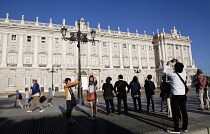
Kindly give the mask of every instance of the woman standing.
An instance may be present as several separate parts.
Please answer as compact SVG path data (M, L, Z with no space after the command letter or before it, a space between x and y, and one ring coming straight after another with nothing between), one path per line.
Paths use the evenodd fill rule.
M103 94L106 105L107 114L108 116L112 115L113 117L114 113L114 106L113 99L114 97L113 92L114 88L112 84L111 83L112 78L111 77L107 77L106 79L106 83L103 84L102 89ZM111 106L112 113L110 115L110 110L109 103Z
M91 117L88 119L92 120L96 120L97 119L96 114L96 104L97 96L96 92L97 88L96 85L96 81L94 81L94 77L92 74L89 78L89 83L87 93L87 101L89 101L91 109Z
M137 111L136 99L138 101L139 109L140 112L142 112L141 97L141 92L140 91L141 87L139 81L138 83L138 78L135 76L134 76L132 81L131 81L129 85L129 89L127 93L129 93L129 92L131 88L131 95L133 99L134 107L135 111Z
M71 119L71 113L73 109L73 106L71 104L71 98L73 97L71 97L73 93L72 87L77 86L80 82L81 81L77 81L71 82L71 79L70 78L66 78L65 81L66 85L64 87L65 92L66 96L66 108L67 106L66 113L66 118L68 119L68 123L75 123L75 120L73 119Z

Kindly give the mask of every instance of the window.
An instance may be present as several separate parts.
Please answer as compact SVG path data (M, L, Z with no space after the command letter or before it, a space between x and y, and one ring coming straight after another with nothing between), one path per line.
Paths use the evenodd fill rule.
M12 35L11 41L12 39L13 41L16 40L16 35Z
M59 84L59 80L60 78L59 77L55 77L54 80L55 84Z
M115 49L117 46L117 44L115 42L114 45Z
M59 43L59 38L55 38L55 43Z
M107 46L106 42L103 42L103 46L106 47Z
M132 45L132 48L135 49L137 47L134 45Z
M55 57L54 62L55 65L59 65L60 64L60 60L59 57Z
M123 44L123 48L126 48L126 44Z
M68 40L68 43L71 44L72 44L72 41Z
M171 47L172 46L168 45L168 49L171 49Z
M41 56L40 63L41 64L46 64L46 60L45 56Z
M27 36L27 42L31 42L31 36Z
M176 46L176 49L179 49L179 46Z
M30 55L26 55L25 60L25 64L32 64L31 60L31 56Z
M9 53L8 62L8 63L12 64L16 64L16 53Z
M45 37L41 37L41 43L45 43L45 39L47 39Z
M152 50L152 48L153 47L149 46L149 50Z
M25 77L25 86L30 86L31 78L29 77Z
M9 87L14 86L14 77L8 77L8 86L11 86Z
M44 86L45 80L44 82L44 77L40 77L40 85L43 86Z
M144 46L141 46L142 50L144 50Z

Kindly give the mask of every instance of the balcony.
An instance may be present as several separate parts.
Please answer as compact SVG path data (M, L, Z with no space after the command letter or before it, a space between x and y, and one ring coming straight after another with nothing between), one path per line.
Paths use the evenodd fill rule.
M130 66L124 66L124 68L130 68Z
M7 64L7 67L17 67L17 64Z
M110 68L110 66L105 66L105 68Z
M115 68L120 68L120 66L112 66Z
M57 67L61 67L61 64L55 64L52 66Z
M138 69L140 67L138 66L133 66L133 69Z
M39 67L47 67L47 64L39 64Z
M32 67L32 64L23 64L23 67Z

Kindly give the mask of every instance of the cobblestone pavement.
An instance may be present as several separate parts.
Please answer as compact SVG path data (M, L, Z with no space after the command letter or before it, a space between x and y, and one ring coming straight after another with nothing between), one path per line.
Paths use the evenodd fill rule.
M127 134L137 133L141 134L150 133L164 133L165 129L173 127L172 119L167 117L167 112L160 112L160 100L159 93L156 93L155 98L155 112L146 113L146 98L144 92L142 92L142 105L144 112L142 113L133 111L133 104L132 99L128 93L128 99L129 113L127 116L123 114L122 115L106 116L105 104L101 92L98 92L99 99L97 105L98 109L97 115L98 119L94 121L90 121L88 118L90 115L90 110L89 105L85 100L85 105L79 105L75 107L71 116L76 120L76 124L67 125L67 121L64 116L66 107L65 103L65 99L63 97L64 93L56 93L56 95L53 99L53 107L48 107L46 102L43 103L46 111L42 113L39 113L39 108L34 109L33 113L27 113L28 108L14 108L14 102L15 98L14 96L7 99L0 99L0 134L27 134L31 133L42 134L58 134L56 133L65 134L105 134L110 134L114 133ZM202 123L208 123L210 118L210 111L201 111L197 110L198 106L198 99L194 89L190 89L192 90L188 93L188 99L187 106L189 117L189 134L192 127L197 126ZM116 104L117 102L115 97L114 101L116 110ZM21 100L23 105L24 101L25 100Z

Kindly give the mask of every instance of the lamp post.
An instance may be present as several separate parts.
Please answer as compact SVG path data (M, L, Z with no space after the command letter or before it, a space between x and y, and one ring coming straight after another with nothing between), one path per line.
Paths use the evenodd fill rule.
M54 66L53 65L51 70L49 69L48 68L48 73L52 73L52 91L54 91L53 84L54 86L53 81L53 73L57 73L58 71L58 69L54 70Z
M82 19L80 19L77 23L78 27L78 31L76 32L70 32L70 37L66 37L67 29L65 26L65 19L63 19L63 22L61 30L62 36L65 41L69 40L70 41L76 41L79 43L77 44L78 50L78 80L81 81L81 63L80 46L81 42L89 42L87 41L94 43L95 43L94 37L95 38L96 31L95 31L92 29L91 33L90 31L91 37L93 39L88 39L87 37L87 33L82 33L80 30L81 22L85 21ZM82 82L80 82L80 84L78 86L78 97L77 101L79 105L80 104L84 105L84 101L82 93Z
M138 74L141 73L141 69L139 69L139 67L135 70L134 71L136 74L137 72L137 76L138 78Z

